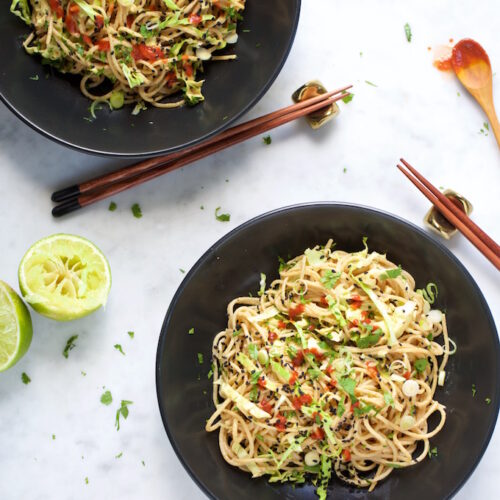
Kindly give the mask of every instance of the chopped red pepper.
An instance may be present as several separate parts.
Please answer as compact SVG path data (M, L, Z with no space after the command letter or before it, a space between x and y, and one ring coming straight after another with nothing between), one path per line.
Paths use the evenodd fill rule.
M285 416L280 413L279 413L276 418L277 418L277 422L273 425L280 431L285 431L286 429L286 424L287 420Z
M310 324L308 328L309 331L314 331L316 327L314 324Z
M105 52L109 52L110 50L110 44L109 39L102 39L98 41L97 46L99 51Z
M320 440L324 439L325 435L324 430L321 428L317 427L310 435L313 439Z
M269 331L268 334L268 338L271 343L275 343L274 342L278 337L278 336L275 332Z
M309 353L313 355L316 359L316 360L320 362L321 361L324 359L324 354L320 352L319 352L317 348L311 348L309 349L305 349L304 352L305 354Z
M263 389L267 388L266 387L266 381L264 377L263 376L259 378L257 384L258 382L259 387L261 387Z
M292 360L292 364L296 367L300 366L303 364L304 360L304 353L301 349L300 351L298 351L296 355Z
M103 28L104 24L104 19L102 16L98 15L96 16L95 17L95 27L97 31L99 31Z
M330 364L328 365L327 366L325 370L328 375L331 376L332 372L333 374L334 369L332 365Z
M193 75L194 74L192 65L189 63L185 63L183 66L183 68L185 72L188 77L192 77Z
M197 14L191 14L188 19L191 24L195 26L198 26L202 20L201 16L200 16Z
M175 84L177 80L177 76L175 72L173 71L171 71L167 73L165 79L167 87L170 88Z
M328 307L329 305L326 294L325 296L320 297L320 305L324 307Z
M74 34L78 34L79 32L77 25L72 15L68 14L65 19L65 24L67 29L69 33Z
M372 362L367 362L366 364L367 372L370 377L376 381L378 380L378 371L376 366L377 365Z
M136 16L129 14L126 19L126 23L128 28L131 28L134 22Z
M77 4L71 4L68 9L70 13L75 14L79 12L80 8Z
M286 329L286 323L284 321L280 320L278 322L278 328L281 329Z
M269 400L265 399L263 399L260 403L260 407L265 411L270 414L272 414L273 408L273 406Z
M345 449L342 451L343 459L346 462L350 462L351 460L351 453L349 449Z
M363 300L359 295L354 295L354 296L350 298L350 305L352 309L357 309L360 307Z
M350 328L357 328L359 325L359 323L357 319L353 319L355 320L350 321L348 325L349 327Z
M411 372L408 370L407 372L403 373L403 377L407 380L410 379L411 375Z
M300 410L303 405L306 405L311 403L312 401L312 397L308 394L304 394L294 398L291 400L292 404L292 405L296 410Z
M62 18L64 15L64 11L59 0L49 0L49 5L51 9L56 15L58 18Z
M91 39L88 35L85 34L81 36L83 40L87 45L92 46L93 44L92 40Z
M299 304L294 308L289 308L288 314L290 318L290 320L295 321L296 317L300 315L304 312L305 308L304 304Z
M289 379L288 385L294 385L297 380L298 376L298 373L294 370L293 370Z
M355 408L359 408L360 406L360 402L359 400L357 401L353 404L351 405L350 409L350 413L354 413L353 412Z
M164 54L160 47L150 46L143 44L139 44L133 46L131 54L135 61L140 60L155 61L164 57Z

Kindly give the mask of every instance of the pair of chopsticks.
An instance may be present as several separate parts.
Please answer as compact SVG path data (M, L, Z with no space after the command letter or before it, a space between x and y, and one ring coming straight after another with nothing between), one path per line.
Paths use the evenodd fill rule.
M469 217L419 173L419 172L403 159L400 159L404 166L397 165L398 169L422 192L448 221L452 224L500 271L500 246L472 221Z
M109 197L184 166L289 122L329 106L333 103L349 95L345 91L353 86L349 85L338 89L300 102L226 130L218 135L199 144L177 152L143 161L108 174L97 177L85 182L62 189L52 194L52 201L60 203L51 210L54 217L59 217Z

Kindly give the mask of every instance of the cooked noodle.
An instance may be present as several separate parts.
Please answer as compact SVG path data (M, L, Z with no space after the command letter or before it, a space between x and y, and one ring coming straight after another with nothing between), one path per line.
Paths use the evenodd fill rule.
M260 298L238 297L228 305L228 328L216 336L213 343L213 398L216 409L206 425L207 432L218 430L221 454L228 463L250 473L254 477L269 475L271 481L292 481L300 483L309 477L317 484L319 497L324 499L332 468L339 478L353 485L372 489L396 468L410 466L423 460L430 451L429 440L443 428L446 418L445 407L434 399L437 384L443 385L450 346L444 313L432 309L423 292L416 292L413 276L393 264L383 255L365 250L355 253L334 250L331 239L325 247L316 247L280 266L280 277L265 290L265 275L262 275ZM428 419L435 413L439 422L431 430Z
M203 80L197 80L198 73L203 71L203 61L235 59L234 55L215 56L215 52L237 41L237 23L245 6L245 0L30 0L12 0L11 10L34 28L23 44L28 53L41 55L44 62L56 67L60 72L82 75L80 87L83 94L94 101L108 101L113 108L121 107L125 103L148 103L156 107L169 108L181 106L185 101L192 105L203 100L202 90ZM173 100L167 98L182 91L185 97ZM108 81L108 88L103 91L101 85Z

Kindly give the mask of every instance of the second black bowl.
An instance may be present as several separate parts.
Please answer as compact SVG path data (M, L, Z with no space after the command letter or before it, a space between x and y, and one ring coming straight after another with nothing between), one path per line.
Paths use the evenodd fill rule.
M446 309L449 335L458 344L458 352L448 361L446 386L437 390L436 398L447 407L447 420L444 428L430 443L438 449L438 456L406 469L396 470L369 495L372 500L444 500L455 494L477 465L490 439L497 417L500 400L499 341L489 309L480 291L467 271L447 249L417 227L394 216L363 207L338 204L312 204L282 209L254 219L231 232L210 248L185 278L171 304L163 326L157 353L157 389L161 415L174 449L192 477L209 497L227 500L317 499L312 485L296 487L268 483L265 478L252 480L249 475L227 464L220 454L217 433L207 434L204 429L206 420L214 410L211 395L212 382L208 377L213 337L227 326L226 306L233 298L258 292L261 272L266 273L269 281L278 276L278 258L302 254L305 249L333 238L339 249L354 251L362 249L362 236L368 236L369 249L388 254L388 258L412 274L419 289L429 282L436 282L439 291L437 308ZM328 498L332 500L362 499L368 496L365 490L354 489L335 479L331 483ZM198 364L197 353L203 353L204 365ZM196 334L187 334L193 326Z
M287 57L295 36L300 10L300 0L249 0L245 11L238 42L235 47L236 61L207 63L205 67L204 102L199 105L168 110L150 107L136 116L132 116L130 105L116 112L101 110L96 121L88 122L90 101L80 93L78 78L51 72L38 57L29 56L22 47L23 37L31 31L21 20L10 13L6 5L0 9L0 58L2 62L0 81L0 99L26 123L46 136L63 144L86 152L113 156L142 157L162 154L191 145L219 132L251 108L266 92L279 73Z

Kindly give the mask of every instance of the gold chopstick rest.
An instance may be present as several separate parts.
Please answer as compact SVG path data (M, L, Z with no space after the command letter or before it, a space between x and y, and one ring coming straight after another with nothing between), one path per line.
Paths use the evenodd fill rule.
M325 109L319 110L310 114L305 117L309 125L314 129L318 129L339 114L340 110L337 103L333 103ZM292 94L292 100L296 103L318 96L327 92L327 89L318 81L314 80L303 85Z
M424 223L433 231L448 240L457 232L457 230L433 205L424 218ZM464 197L458 193L450 189L446 189L442 193L469 216L473 209L472 204Z

